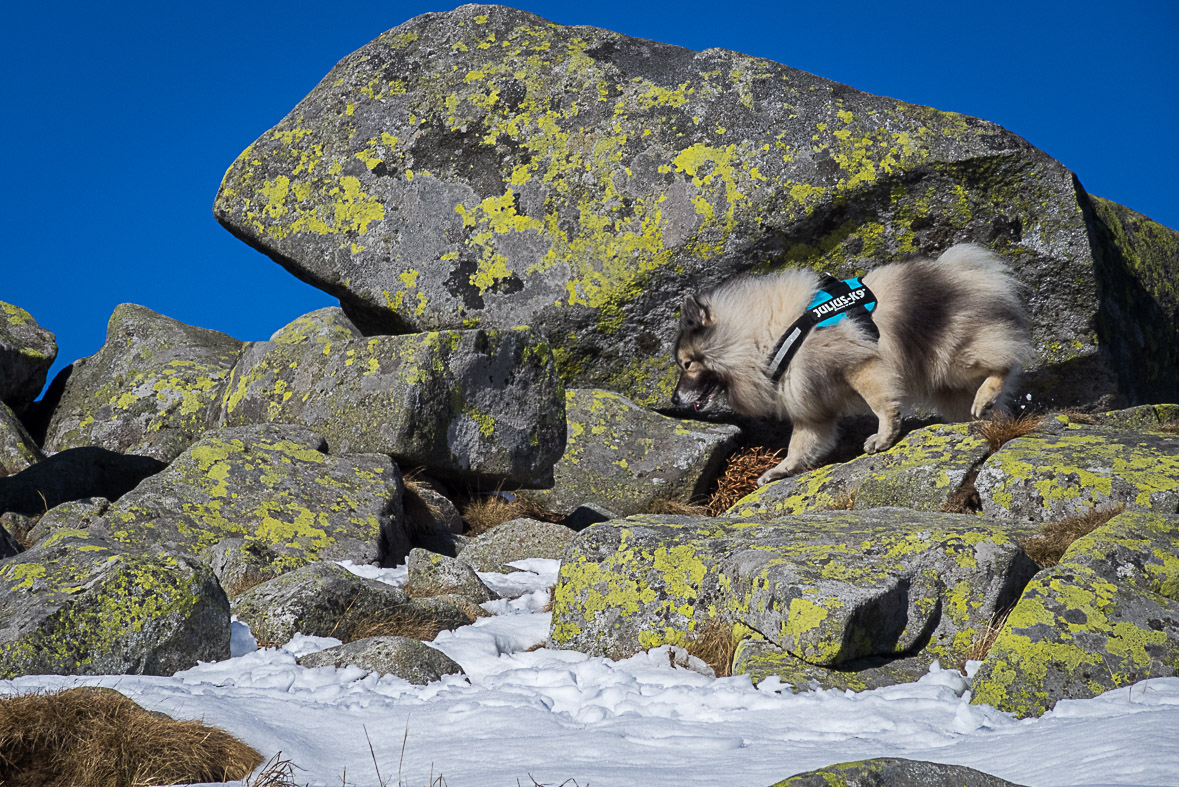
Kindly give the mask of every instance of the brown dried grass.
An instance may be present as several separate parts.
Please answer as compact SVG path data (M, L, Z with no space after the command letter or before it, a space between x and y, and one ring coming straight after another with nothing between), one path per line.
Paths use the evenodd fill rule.
M765 472L779 463L784 449L772 451L764 447L753 446L737 450L729 457L718 481L716 489L706 506L707 514L714 516L719 515L730 508L741 499L757 489L757 479Z
M1004 627L1013 609L1009 608L996 614L992 620L986 624L975 638L965 656L965 661L980 661L984 660Z
M1057 521L1044 523L1039 534L1023 540L1020 544L1028 555L1043 568L1057 565L1067 549L1074 541L1086 535L1102 525L1124 510L1123 504L1110 508L1103 509L1091 508L1084 512Z
M405 609L397 609L383 615L371 617L361 620L341 636L341 640L345 643L376 636L401 636L426 641L431 641L446 628L440 623L422 611Z
M1015 417L1002 411L991 415L989 418L975 422L973 426L975 433L987 442L992 452L996 451L1008 441L1025 435L1037 429L1042 424L1042 417L1025 412Z
M76 688L54 693L19 695L0 699L0 783L7 787L139 787L239 780L247 776L264 760L258 752L227 733L195 721L179 721L148 711L112 689Z
M461 516L467 528L467 535L476 536L486 532L508 521L525 517L550 522L559 522L563 518L534 502L517 495L511 500L497 494L478 497L467 502L461 509Z
M1168 421L1162 423L1157 427L1157 431L1160 431L1172 434L1179 434L1179 421Z
M666 498L656 498L648 507L647 513L659 515L698 516L708 516L710 512L707 504L686 503Z
M711 667L717 677L726 677L732 675L732 667L737 645L732 625L725 618L715 617L708 620L698 633L687 645L685 649L690 654L699 658Z
M244 787L299 787L294 778L296 766L288 759L283 757L281 751L271 757L259 771L245 780Z

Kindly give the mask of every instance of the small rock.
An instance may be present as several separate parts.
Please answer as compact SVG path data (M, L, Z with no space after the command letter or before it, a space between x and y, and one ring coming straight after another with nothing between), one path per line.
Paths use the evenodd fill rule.
M405 586L406 593L413 597L426 597L446 594L459 596L480 604L499 597L481 581L472 567L457 559L415 548L410 553L408 559L408 579Z
M45 513L28 532L28 540L34 544L48 537L57 531L70 529L91 531L95 534L104 536L109 534L102 525L103 516L109 508L110 501L102 497L90 497L59 504Z
M0 401L0 477L15 474L42 460L43 455L21 422L7 405Z
M561 559L576 534L574 530L561 524L550 523L528 518L521 518L504 523L477 536L463 549L458 559L476 571L509 573L516 570L508 564L514 561L533 558Z
M794 776L776 784L771 787L1021 787L1016 784L967 767L897 758L879 758L838 764Z
M382 636L363 639L302 656L297 662L304 667L336 666L340 668L353 665L382 674L391 674L418 685L425 685L449 674L462 674L462 667L440 651L412 638L392 636Z

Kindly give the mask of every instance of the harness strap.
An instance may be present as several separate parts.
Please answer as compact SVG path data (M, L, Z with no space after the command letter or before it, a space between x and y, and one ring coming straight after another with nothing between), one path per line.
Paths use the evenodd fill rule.
M829 327L847 319L859 321L875 341L879 339L879 331L871 317L871 312L876 308L877 302L871 290L856 277L838 281L828 274L822 274L820 288L804 312L779 338L770 355L768 373L775 384L780 380L807 334L816 327Z

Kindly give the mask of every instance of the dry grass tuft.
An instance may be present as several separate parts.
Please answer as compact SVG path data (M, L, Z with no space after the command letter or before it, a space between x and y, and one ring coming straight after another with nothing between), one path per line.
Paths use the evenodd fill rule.
M1009 608L996 614L994 618L987 624L983 628L975 638L965 656L966 661L983 661L1004 627L1013 609Z
M517 495L510 500L503 496L497 494L475 498L463 506L461 513L468 535L476 536L488 531L499 525L512 520L525 517L550 522L560 522L562 518L534 502Z
M709 619L697 635L685 648L688 653L699 658L712 668L717 677L726 677L732 675L732 666L737 644L732 625L724 618L716 617Z
M1069 546L1076 540L1086 535L1105 523L1124 510L1124 506L1119 505L1111 508L1103 509L1093 508L1081 513L1053 522L1044 523L1039 534L1023 540L1020 544L1028 555L1043 569L1057 564Z
M290 760L283 757L281 751L271 757L260 770L245 781L243 787L298 787L297 783L294 778L295 766Z
M989 418L974 423L974 430L982 439L986 440L992 452L997 450L1008 441L1026 435L1039 427L1042 421L1041 417L1027 412L1014 417L1009 414L1000 412L994 414Z
M716 490L707 504L707 511L710 515L717 516L730 508L741 499L757 489L757 480L760 475L780 462L784 448L771 452L768 448L754 446L738 450L729 457L718 482Z
M833 498L831 503L827 510L853 510L856 497L855 490L838 492Z
M685 503L665 498L657 498L648 507L647 513L659 515L702 516L708 516L711 512L706 504Z
M364 619L353 626L342 636L338 635L345 644L362 639L379 636L401 636L431 642L445 627L424 613L416 610L396 609L384 615Z
M27 694L0 699L0 783L8 787L133 787L241 780L264 761L259 753L227 733L195 721L179 721L148 711L112 689L77 688L51 694Z
M1161 423L1156 430L1172 434L1179 434L1179 421L1169 421Z

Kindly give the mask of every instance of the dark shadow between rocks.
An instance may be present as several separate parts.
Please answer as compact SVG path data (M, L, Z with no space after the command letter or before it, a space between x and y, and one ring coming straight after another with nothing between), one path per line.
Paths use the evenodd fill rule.
M88 446L61 451L15 475L0 479L0 513L13 512L27 516L36 516L64 502L93 497L103 497L113 502L136 487L140 482L164 469L167 464L151 457L118 453L96 446Z

